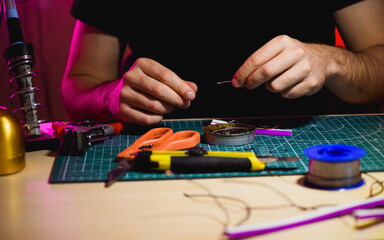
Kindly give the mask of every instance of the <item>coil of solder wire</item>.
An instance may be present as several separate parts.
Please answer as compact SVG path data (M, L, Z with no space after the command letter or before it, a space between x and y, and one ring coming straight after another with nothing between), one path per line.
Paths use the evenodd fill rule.
M361 158L365 156L366 153L364 149L354 146L336 144L331 145L319 145L310 147L304 150L304 152L309 159L309 171L306 177L306 184L311 187L319 188L329 190L333 190L355 188L364 184L364 181L361 177L360 166Z
M226 123L220 124L210 125L203 128L204 136L207 143L211 144L227 146L232 145L244 145L252 143L255 141L255 133L256 127L248 124L238 123Z

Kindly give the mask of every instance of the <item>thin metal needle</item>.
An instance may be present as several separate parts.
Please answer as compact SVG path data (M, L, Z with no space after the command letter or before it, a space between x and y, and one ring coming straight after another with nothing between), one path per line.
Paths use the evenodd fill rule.
M232 81L220 81L222 82L217 82L217 85L228 83L232 83Z

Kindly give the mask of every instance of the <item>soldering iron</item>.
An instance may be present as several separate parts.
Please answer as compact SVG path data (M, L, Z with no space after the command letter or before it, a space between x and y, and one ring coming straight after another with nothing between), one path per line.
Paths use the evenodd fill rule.
M41 135L38 116L37 113L37 108L43 105L35 102L35 97L34 93L40 89L37 87L33 87L32 78L36 73L31 70L35 63L34 58L34 49L32 44L24 42L22 31L18 14L14 0L3 0L3 8L6 18L6 24L8 29L9 41L9 47L5 49L4 56L7 62L9 68L9 72L12 77L10 81L12 88L17 91L16 93L11 96L11 103L19 108L14 111L22 110L24 117L24 121L23 121L27 137L37 137ZM14 101L14 98L19 95L22 103L17 105ZM15 81L17 86L13 82Z

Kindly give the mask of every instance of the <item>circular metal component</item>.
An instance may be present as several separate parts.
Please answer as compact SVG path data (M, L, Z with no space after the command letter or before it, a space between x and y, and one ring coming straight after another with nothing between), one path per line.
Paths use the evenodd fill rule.
M360 158L365 155L365 150L359 147L344 145L317 145L304 150L304 153L310 158L309 167L309 171L306 180L308 185L331 190L345 188L351 188L360 186L363 182L361 177L360 166Z
M207 143L211 144L228 146L231 145L244 145L252 143L255 141L254 133L256 129L254 126L248 124L238 123L226 123L224 124L219 124L207 126L203 128L204 136Z

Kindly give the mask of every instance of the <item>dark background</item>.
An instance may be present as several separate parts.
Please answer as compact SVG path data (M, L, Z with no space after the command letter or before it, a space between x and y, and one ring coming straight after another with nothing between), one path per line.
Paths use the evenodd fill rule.
M43 102L46 106L39 110L39 118L54 121L67 121L68 119L61 100L60 85L61 79L64 72L75 21L69 13L72 1L68 0L15 0L22 27L24 36L26 42L32 43L35 49L35 58L36 64L33 70L37 71L38 75L34 79L34 86L39 86L41 90L36 95L37 102ZM9 99L14 92L9 85L10 76L8 73L8 68L4 58L0 58L0 106L4 106L12 110L16 108L10 104ZM7 29L3 18L0 28L0 47L1 53L8 45L8 38ZM383 112L383 106L377 105L367 108L367 112ZM336 45L342 45L341 39L337 38Z

